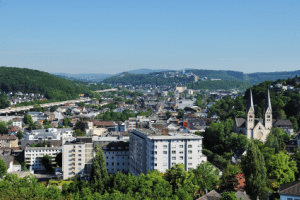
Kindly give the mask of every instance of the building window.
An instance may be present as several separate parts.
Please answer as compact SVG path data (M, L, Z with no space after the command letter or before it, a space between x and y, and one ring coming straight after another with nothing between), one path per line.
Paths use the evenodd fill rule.
M163 145L163 149L167 149L167 145Z
M176 160L176 157L172 157L172 160Z
M81 154L79 154L77 155L81 157Z
M164 161L163 166L167 166L167 162L165 162Z
M167 154L167 151L163 151L163 154Z
M114 166L114 162L112 162L112 166Z
M154 166L157 166L157 163L155 163Z
M183 160L183 156L181 156L180 155L179 160Z
M192 163L188 163L189 166L193 164Z
M188 148L192 148L192 145L188 145Z
M175 147L176 149L176 145L172 145L173 150Z
M174 162L172 162L172 166L173 166L177 163Z
M192 159L192 157L188 157L188 159Z
M81 163L78 163L79 166L81 166Z
M81 158L79 158L78 161L81 161Z
M192 154L192 150L190 150L189 149L188 154Z
M178 146L181 148L183 148L183 145Z
M183 154L183 151L180 151L179 154Z
M172 151L172 154L176 154L176 151Z
M155 151L154 154L157 155L157 151Z
M157 145L156 146L155 144L154 149L157 149Z

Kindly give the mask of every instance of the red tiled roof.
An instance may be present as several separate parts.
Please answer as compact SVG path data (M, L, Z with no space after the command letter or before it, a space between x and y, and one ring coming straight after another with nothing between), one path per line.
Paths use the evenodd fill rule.
M18 138L16 136L12 135L0 135L0 140L15 140Z

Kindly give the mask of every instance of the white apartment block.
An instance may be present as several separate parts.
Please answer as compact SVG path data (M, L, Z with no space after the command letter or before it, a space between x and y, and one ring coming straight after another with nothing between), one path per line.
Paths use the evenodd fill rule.
M103 153L105 157L106 165L107 170L109 174L113 174L119 171L123 173L128 173L129 171L129 142L121 139L120 139L116 141L112 140L113 141L96 141L94 142L94 146L98 144L102 149Z
M172 133L149 130L150 129L134 129L130 134L129 151L129 164L130 162L129 172L135 175L142 173L146 174L148 170L158 170L162 172L166 172L166 170L172 168L176 164L181 163L185 165L185 170L195 168L202 162L207 160L206 156L202 154L202 137L193 134L185 133L172 132Z
M63 145L62 150L62 163L63 179L73 178L78 175L82 175L82 176L90 174L92 162L94 155L93 147L92 138L77 138L76 141L72 142L67 142Z
M63 179L73 178L78 175L83 176L88 179L91 171L91 167L93 158L95 155L94 149L97 144L102 150L105 157L106 162L106 166L109 174L113 174L119 171L125 173L129 172L129 143L128 145L129 137L94 137L92 138L78 138L74 141L63 144L63 163L62 167L63 173Z
M62 151L62 148L60 147L26 147L24 154L25 160L28 165L30 165L30 170L46 170L40 161L40 158L47 154L52 157L52 162L54 165L55 161L56 155Z
M47 129L31 130L31 131L24 134L24 139L27 140L63 140L63 139L72 137L73 135L74 130L72 130L68 128L60 129L53 128L49 128Z

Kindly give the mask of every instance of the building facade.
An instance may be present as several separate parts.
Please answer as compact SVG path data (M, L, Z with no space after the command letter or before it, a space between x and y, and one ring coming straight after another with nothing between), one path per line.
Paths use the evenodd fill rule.
M55 159L58 153L62 152L62 148L60 147L26 147L25 151L24 152L25 162L30 166L30 170L45 170L45 169L40 160L43 156L48 155L52 157L52 161L53 165L55 163Z
M172 168L176 164L180 163L185 165L185 170L189 170L198 166L202 162L207 160L206 156L202 154L202 137L192 134L178 133L174 132L169 134L168 131L154 131L147 129L137 129L130 132L129 153L129 172L135 175L142 173L146 174L148 170L158 170L162 172L166 172L166 170Z
M92 138L77 138L76 141L72 142L67 142L63 145L62 150L62 163L63 179L73 178L78 175L85 176L86 174L86 176L90 174L92 162L94 155L93 145Z
M234 131L239 134L243 134L247 136L248 139L252 138L257 139L265 143L267 135L270 133L272 126L272 110L270 96L269 91L268 91L265 103L263 119L257 118L255 118L255 113L252 94L252 91L250 90L246 114L246 119L244 118L235 118Z

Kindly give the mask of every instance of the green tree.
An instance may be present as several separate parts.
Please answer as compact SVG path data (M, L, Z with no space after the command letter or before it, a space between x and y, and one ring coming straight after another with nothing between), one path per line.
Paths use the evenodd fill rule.
M2 121L1 123L0 121L0 134L8 134L8 130L6 126L6 123Z
M63 123L64 126L67 126L71 121L68 117L66 118L64 118Z
M194 195L198 188L198 186L193 184L194 176L194 175L192 171L188 172L184 170L185 166L182 164L176 164L170 169L168 169L164 176L165 180L166 180L172 185L173 193L174 194L178 196L183 196L187 197L188 196L191 200Z
M222 192L225 191L236 191L236 188L240 187L237 179L237 174L243 173L242 172L241 167L237 165L233 165L229 164L225 169L222 175L221 180L223 182L221 182L219 190Z
M231 192L233 191L229 192L226 192L222 193L222 196L220 200L238 200L236 196L235 192Z
M260 151L258 147L251 141L247 149L247 155L243 157L242 162L242 170L244 173L246 181L245 182L245 188L247 192L247 194L252 198L250 199L256 200L258 195L263 192L263 191L266 186L266 171L265 162L263 156Z
M29 124L33 123L32 117L30 115L26 114L25 114L24 118L24 122L25 124Z
M52 173L53 171L52 161L52 157L47 154L45 155L41 158L41 162L44 167L48 172Z
M0 177L2 177L6 174L7 170L7 167L5 163L2 159L1 157L0 160Z
M50 125L50 123L46 118L43 122L43 125Z
M289 119L293 124L294 128L294 132L297 132L299 128L297 120L295 117L290 117Z
M280 128L272 128L266 139L266 141L265 146L273 148L275 148L275 153L279 153L279 151L281 151L285 150L285 143L289 141L290 139L289 135L288 135Z
M16 136L17 136L19 140L24 137L24 135L20 129L19 131L18 131Z
M6 108L10 106L10 101L8 99L7 95L3 92L1 92L0 95L0 109L2 109Z
M91 176L90 181L93 186L94 186L96 192L97 191L99 190L100 182L101 182L108 177L108 174L106 166L104 154L98 144L95 148L96 154L96 155L93 160L92 165L91 173L90 178Z
M6 125L9 126L10 126L14 123L10 120L9 120Z
M199 164L196 169L193 169L194 176L194 180L193 182L194 184L199 186L199 190L202 191L203 191L206 189L210 190L214 189L216 185L218 185L220 181L219 180L220 175L218 174L220 173L218 169L214 167L211 163L207 162L206 162Z
M297 173L297 164L294 160L290 160L290 156L281 151L277 154L273 155L268 161L267 163L267 167L268 177L271 179L275 179L279 184L283 184L295 181L295 173Z
M62 167L62 152L61 152L57 154L55 160L56 164L60 167Z

